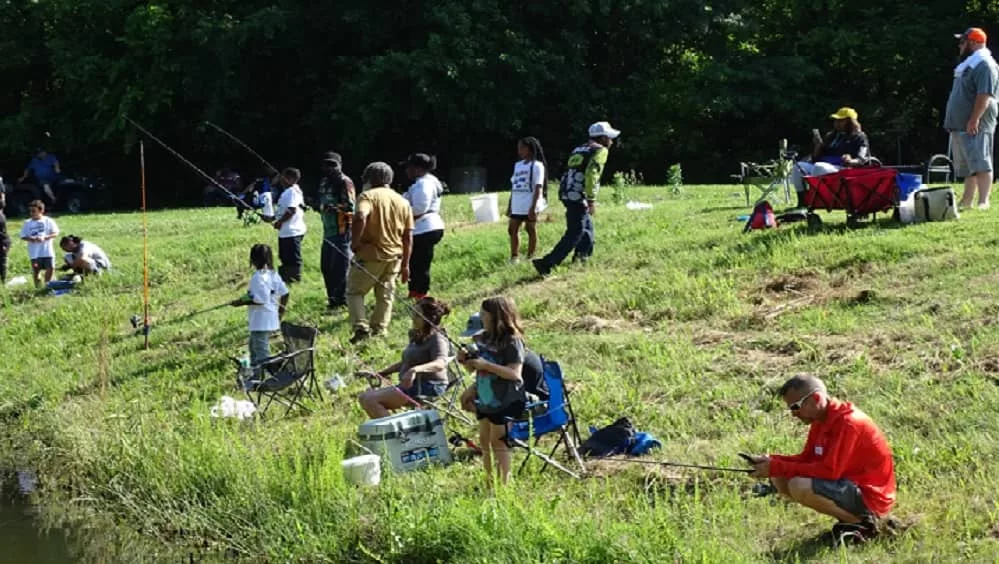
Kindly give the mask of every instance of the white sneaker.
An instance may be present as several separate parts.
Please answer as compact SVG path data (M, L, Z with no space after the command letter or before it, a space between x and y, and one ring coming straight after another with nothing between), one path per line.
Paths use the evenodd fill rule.
M984 211L989 209L990 207L990 203L988 202L984 202L986 203L981 203L978 205L978 209Z
M520 260L519 257L511 257L509 260L509 264L512 265L514 265L519 264Z

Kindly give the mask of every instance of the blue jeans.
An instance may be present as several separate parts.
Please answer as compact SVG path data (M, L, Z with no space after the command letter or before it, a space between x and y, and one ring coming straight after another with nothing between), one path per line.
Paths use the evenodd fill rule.
M269 339L271 331L250 331L248 344L250 356L250 364L254 365L270 356Z
M351 254L350 246L351 236L349 232L344 234L324 235L321 252L321 269L325 284L328 306L340 306L346 304L346 281L350 263L348 258ZM331 247L332 243L336 248Z
M585 203L579 203L565 202L566 208L566 231L553 250L539 261L539 271L546 273L558 265L568 257L569 253L573 252L573 260L587 260L592 255L595 241L594 225Z

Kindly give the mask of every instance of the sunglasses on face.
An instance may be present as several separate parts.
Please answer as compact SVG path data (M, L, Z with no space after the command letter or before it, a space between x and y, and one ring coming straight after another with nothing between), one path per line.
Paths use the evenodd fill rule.
M803 406L804 402L808 400L818 390L811 390L808 392L797 401L789 405L788 407L791 412L796 412L800 410Z

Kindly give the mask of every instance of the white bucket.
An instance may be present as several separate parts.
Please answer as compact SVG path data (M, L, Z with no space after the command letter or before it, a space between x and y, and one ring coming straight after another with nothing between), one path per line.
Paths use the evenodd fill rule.
M342 461L342 469L345 480L349 483L357 485L370 486L377 486L380 482L381 473L380 466L381 459L378 455L370 454L359 456Z
M488 193L482 195L474 196L470 198L473 211L477 223L490 223L499 221L500 217L498 203L498 197L496 193Z

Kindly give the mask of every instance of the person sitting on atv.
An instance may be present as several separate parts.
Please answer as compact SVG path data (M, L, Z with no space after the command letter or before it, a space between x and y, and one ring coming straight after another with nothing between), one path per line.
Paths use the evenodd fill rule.
M205 205L209 206L221 203L232 203L233 198L243 191L242 180L240 174L228 167L224 167L215 172L214 179L215 183L205 187L204 194ZM220 189L220 185L224 190Z
M34 156L29 162L22 176L18 179L18 183L24 183L29 176L34 178L44 193L51 203L55 203L56 199L53 189L53 185L57 183L61 178L61 169L60 164L56 156L47 152L46 148L38 148Z

